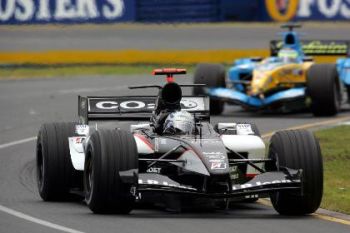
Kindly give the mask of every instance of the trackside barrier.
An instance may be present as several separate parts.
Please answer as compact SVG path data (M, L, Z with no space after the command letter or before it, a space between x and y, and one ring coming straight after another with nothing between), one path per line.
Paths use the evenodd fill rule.
M135 0L0 0L0 24L34 24L57 23L71 24L72 23L107 23L120 22L135 21Z
M34 24L57 23L67 24L78 23L104 23L127 22L207 22L232 21L332 21L336 20L339 21L350 20L350 0L0 0L0 24Z
M260 0L265 2L265 7L262 20L269 21L311 21L345 21L350 20L350 1L346 0L278 0L280 1L272 0Z
M136 5L136 20L142 22L214 22L220 20L220 0L137 0Z

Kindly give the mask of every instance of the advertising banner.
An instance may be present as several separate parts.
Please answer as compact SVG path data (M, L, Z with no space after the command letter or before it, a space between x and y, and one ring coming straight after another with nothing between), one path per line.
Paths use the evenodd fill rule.
M24 24L59 23L106 23L132 21L135 20L135 0L0 0L0 24Z
M350 0L265 0L266 12L267 20L277 21L281 22L286 21L305 21L309 20L311 21L336 20L340 21L345 20L350 20Z

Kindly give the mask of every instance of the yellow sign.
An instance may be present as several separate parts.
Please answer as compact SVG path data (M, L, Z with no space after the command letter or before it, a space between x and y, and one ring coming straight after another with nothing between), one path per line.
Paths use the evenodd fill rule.
M265 3L267 11L269 15L273 20L281 22L289 21L289 20L293 19L297 12L299 3L299 0L265 0Z

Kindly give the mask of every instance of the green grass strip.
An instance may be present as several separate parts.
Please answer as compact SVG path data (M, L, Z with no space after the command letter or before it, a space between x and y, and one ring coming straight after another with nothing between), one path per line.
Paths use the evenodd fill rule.
M322 204L321 203L322 208L345 213L350 215L350 142L350 126L343 125L334 128L321 130L316 132L316 135L320 142L324 160L324 194Z

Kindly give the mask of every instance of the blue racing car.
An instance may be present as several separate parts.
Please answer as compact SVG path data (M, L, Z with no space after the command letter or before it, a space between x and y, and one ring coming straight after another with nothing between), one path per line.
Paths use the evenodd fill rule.
M202 94L207 94L211 97L210 108L212 114L222 114L225 102L240 105L245 109L258 110L279 110L285 112L310 108L312 113L317 116L328 116L337 114L342 104L350 99L350 72L349 41L330 41L300 40L299 35L294 29L301 26L296 24L286 24L281 27L289 30L281 33L283 39L270 41L270 48L271 56L264 59L260 58L244 58L236 60L228 72L227 78L224 66L219 64L198 64L194 76L194 83L199 84L206 84L206 88L198 86L193 91L195 95ZM349 57L338 59L336 64L315 64L311 55L317 56L332 55Z

